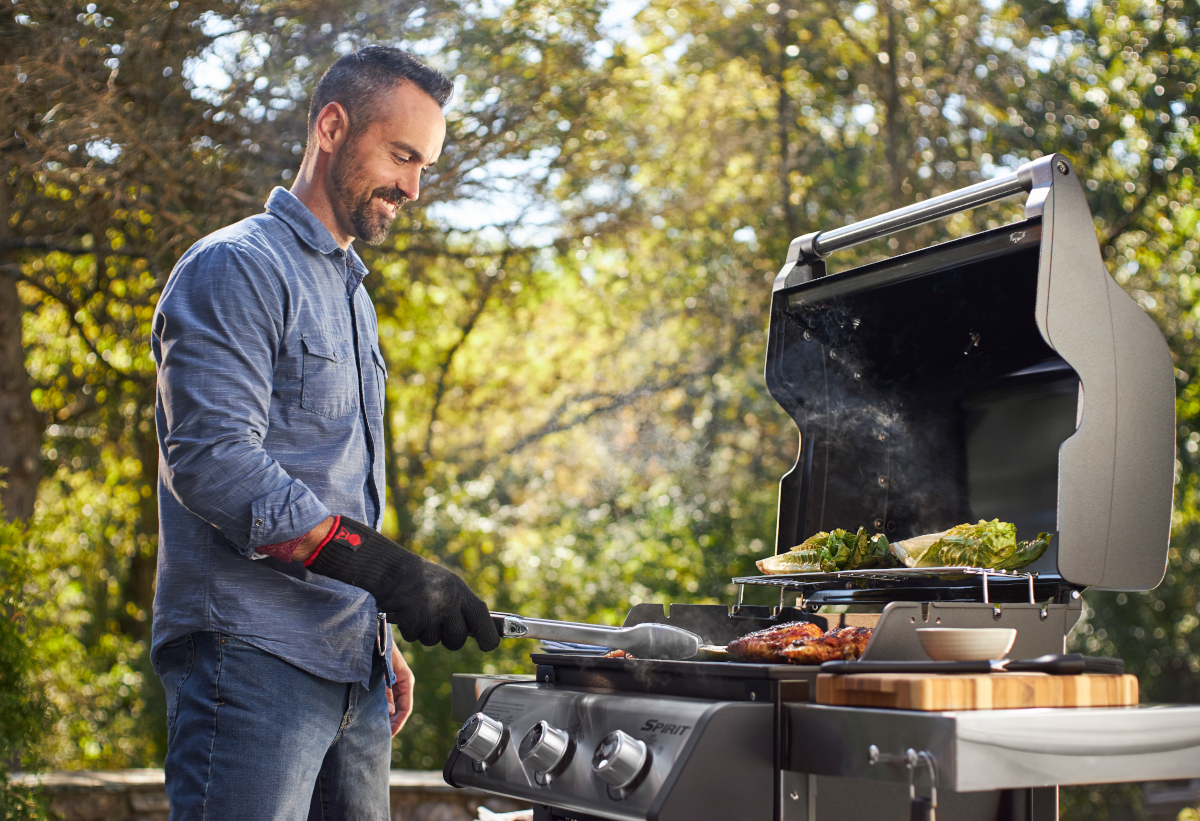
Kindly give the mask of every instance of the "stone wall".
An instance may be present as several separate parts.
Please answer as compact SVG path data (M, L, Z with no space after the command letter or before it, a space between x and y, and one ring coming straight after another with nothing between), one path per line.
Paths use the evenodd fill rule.
M113 771L54 772L39 774L13 774L12 780L25 786L41 786L49 795L54 821L167 821L169 808L164 786L163 771L157 768ZM390 781L392 821L476 821L481 806L497 813L529 808L528 806L473 790L460 790L445 784L439 771L392 770Z

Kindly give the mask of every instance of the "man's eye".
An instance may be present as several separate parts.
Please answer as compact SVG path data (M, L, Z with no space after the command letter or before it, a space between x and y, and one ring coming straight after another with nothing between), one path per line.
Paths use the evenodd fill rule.
M400 155L394 154L393 157L396 161L402 163L406 163L411 162L411 158L408 157L404 157Z

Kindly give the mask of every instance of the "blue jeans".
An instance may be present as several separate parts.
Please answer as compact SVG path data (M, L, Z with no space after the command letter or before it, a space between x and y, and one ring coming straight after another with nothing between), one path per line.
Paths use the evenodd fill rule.
M171 821L389 821L389 781L391 736L385 691L385 662L377 656L367 690L360 683L336 683L314 676L236 638L219 633L197 632L168 643L159 651L159 667L168 703L168 748L165 771Z

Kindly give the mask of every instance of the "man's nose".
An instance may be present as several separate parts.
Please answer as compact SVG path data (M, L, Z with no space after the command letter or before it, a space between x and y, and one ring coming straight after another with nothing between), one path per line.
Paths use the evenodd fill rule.
M404 195L408 200L413 201L417 200L419 195L421 174L423 169L417 167L410 169L406 169L397 181L397 187Z

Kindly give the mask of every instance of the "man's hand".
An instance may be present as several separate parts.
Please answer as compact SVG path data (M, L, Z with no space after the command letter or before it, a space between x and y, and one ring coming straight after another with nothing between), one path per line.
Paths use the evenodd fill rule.
M397 646L393 642L392 649L392 668L396 678L395 683L385 691L388 704L392 736L398 734L411 714L413 707L413 694L416 680Z
M499 645L500 638L487 607L456 574L407 550L366 525L342 516L335 523L330 533L305 565L312 571L361 588L372 594L379 610L387 614L387 621L397 624L404 639L431 646L441 643L450 650L459 650L472 635L482 650L491 651Z

